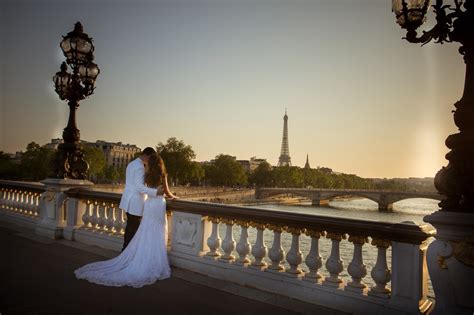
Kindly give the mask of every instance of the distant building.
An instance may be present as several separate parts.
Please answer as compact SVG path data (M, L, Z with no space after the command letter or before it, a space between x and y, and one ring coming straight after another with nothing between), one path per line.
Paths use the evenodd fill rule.
M248 160L237 160L237 161L244 169L246 173L250 173L250 161Z
M341 173L332 172L334 171L330 168L326 167L318 167L318 170L323 173L330 174L339 174Z
M117 168L121 168L126 167L128 163L134 159L137 154L142 150L135 145L128 144L124 144L121 142L113 143L115 142L107 142L102 140L98 140L94 143L90 142L83 142L83 144L92 147L98 148L102 150L106 158L106 163L108 166L111 165Z
M213 159L208 162L211 164L215 164L216 159ZM236 159L237 161L236 156L231 156L232 159L236 161ZM203 162L201 163L205 163L207 162Z
M5 153L8 155L12 162L17 163L15 164L20 164L21 162L21 160L23 153L24 152L18 151L15 153Z
M236 156L232 156L233 160L237 162L244 168L245 172L249 173L254 171L261 163L266 162L266 159L258 158L254 156L249 159L251 160L237 160ZM200 162L202 164L200 165L213 164L215 163L215 159L211 159L213 160Z
M253 172L261 163L266 162L266 159L258 158L254 157L251 157L250 160L237 160L243 167L246 172L249 173Z
M267 160L262 158L256 158L255 156L250 158L250 171L253 172L261 163L266 162L267 162Z
M61 144L63 141L63 139L58 138L56 139L52 139L50 143L45 144L44 147L48 148L49 149L56 150L58 148L59 144Z
M101 140L97 140L96 142L90 142L81 140L81 144L85 146L101 149L105 156L106 160L106 165L109 166L111 165L117 168L122 168L126 166L130 161L134 159L135 155L142 150L135 145L125 144L121 142L114 143ZM64 141L61 139L52 139L50 143L46 144L45 147L55 150Z

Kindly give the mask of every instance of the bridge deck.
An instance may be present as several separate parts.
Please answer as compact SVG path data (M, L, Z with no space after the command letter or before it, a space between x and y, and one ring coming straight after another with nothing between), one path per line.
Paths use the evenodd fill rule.
M115 288L96 285L83 280L77 280L73 273L75 269L85 264L115 256L116 252L105 250L97 247L64 240L55 241L37 236L30 230L17 226L0 222L0 244L3 259L0 259L0 314L21 314L26 313L37 314L147 314L151 313L170 314L295 314L299 313L316 314L343 314L342 312L294 300L288 298L210 278L180 269L173 269L171 278L137 289L126 287Z

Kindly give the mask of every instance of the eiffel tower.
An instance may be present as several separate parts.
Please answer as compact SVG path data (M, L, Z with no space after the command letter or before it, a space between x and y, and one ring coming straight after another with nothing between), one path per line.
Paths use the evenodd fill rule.
M283 166L292 166L291 161L290 155L289 154L288 133L288 118L286 108L285 110L285 114L283 118L284 120L283 136L282 141L281 152L278 163L278 167Z

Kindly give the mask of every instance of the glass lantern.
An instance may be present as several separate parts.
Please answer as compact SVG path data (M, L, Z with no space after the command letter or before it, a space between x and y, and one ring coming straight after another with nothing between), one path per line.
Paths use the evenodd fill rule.
M426 20L426 13L430 4L430 0L392 0L392 10L396 16L397 23L403 28L408 29L415 29L423 24Z

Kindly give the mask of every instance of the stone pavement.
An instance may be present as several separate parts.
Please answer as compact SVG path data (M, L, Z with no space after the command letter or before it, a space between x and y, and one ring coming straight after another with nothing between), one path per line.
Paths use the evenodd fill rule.
M171 278L138 289L129 287L106 287L75 279L73 271L77 268L91 262L114 257L118 253L97 247L65 240L52 240L35 235L33 231L11 224L0 222L0 315L21 314L224 314L344 314L341 312L254 289L214 279L185 270L173 268Z

